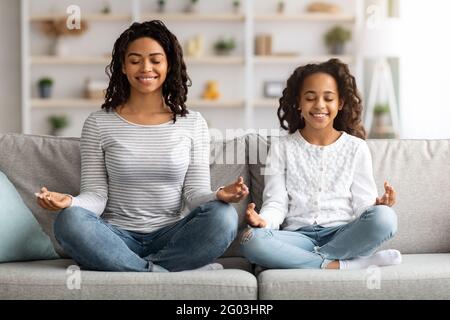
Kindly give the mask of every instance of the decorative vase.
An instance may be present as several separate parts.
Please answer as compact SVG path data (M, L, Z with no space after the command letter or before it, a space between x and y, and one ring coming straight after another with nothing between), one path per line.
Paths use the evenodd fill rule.
M341 43L335 43L330 46L330 53L334 55L342 55L344 52L344 45L346 44L339 42Z
M383 114L378 114L376 115L374 120L375 124L375 127L380 128L386 127L390 125L390 118L388 113L381 113Z
M51 97L52 87L51 85L40 85L39 88L39 93L40 97L46 99Z
M198 7L197 3L194 3L190 2L187 6L185 10L185 12L190 13L196 13L198 11Z
M53 42L52 47L51 53L55 56L65 56L69 54L69 49L64 43L62 40L62 38L58 36L59 37L55 37Z
M277 4L277 13L280 14L284 14L285 12L285 5L284 1L279 1Z
M158 3L157 12L160 13L165 13L165 3Z
M230 49L215 49L216 55L221 56L228 56L230 55L232 50Z

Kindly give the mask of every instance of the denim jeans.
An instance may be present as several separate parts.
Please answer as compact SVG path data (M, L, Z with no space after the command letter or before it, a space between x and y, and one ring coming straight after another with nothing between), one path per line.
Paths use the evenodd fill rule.
M245 257L251 262L266 268L277 269L289 269L298 268L313 269L324 268L333 260L349 259L373 254L380 245L395 235L397 228L397 216L391 208L383 205L369 207L358 219L346 224L333 227L325 227L318 225L312 225L301 228L295 231L289 231L254 228L244 231L241 240L241 250Z
M121 229L106 222L91 212L80 207L69 207L59 213L54 224L54 230L56 238L66 253L85 269L108 271L133 271L137 272L176 271L195 269L211 262L222 255L236 236L238 220L234 207L221 201L212 201L199 206L178 222L147 234L138 233Z

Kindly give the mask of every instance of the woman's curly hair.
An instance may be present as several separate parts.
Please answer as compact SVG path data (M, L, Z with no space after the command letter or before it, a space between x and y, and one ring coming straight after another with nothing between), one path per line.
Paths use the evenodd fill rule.
M112 53L112 60L105 70L110 80L105 97L105 101L102 105L102 109L109 111L114 110L128 100L130 95L130 85L126 75L121 71L125 60L125 54L129 44L135 40L144 37L152 38L160 44L164 50L168 61L168 72L162 88L162 92L166 105L169 106L173 114L173 120L176 121L176 115L185 116L188 112L185 103L187 98L188 86L191 86L191 81L187 73L185 63L183 59L183 53L182 48L175 35L169 31L162 21L156 20L141 23L135 22L119 36L114 45Z
M333 127L337 130L346 132L351 135L364 139L366 138L366 133L361 121L362 107L362 100L357 89L355 78L351 74L347 65L338 59L331 59L327 61L319 64L309 64L297 68L289 78L286 87L283 91L283 95L279 100L279 107L277 113L282 128L288 130L291 134L300 129L305 128L305 122L300 116L298 109L300 101L300 94L305 78L316 73L325 73L330 75L335 79L338 88L339 98L344 101L342 110L340 110L334 120Z

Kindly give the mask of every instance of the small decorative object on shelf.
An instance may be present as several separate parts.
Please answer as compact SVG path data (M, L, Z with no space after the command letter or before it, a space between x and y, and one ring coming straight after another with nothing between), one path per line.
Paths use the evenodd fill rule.
M106 14L110 14L111 12L111 6L109 2L110 1L105 1L101 10L101 13Z
M203 94L202 98L206 100L216 100L220 98L220 93L219 89L218 82L214 80L210 80L208 81L207 82Z
M165 11L166 4L166 0L157 0L158 9L158 13L164 13Z
M63 115L57 116L58 115L53 115L48 118L49 123L51 128L50 135L56 136L59 135L61 130L69 125L69 122L67 116Z
M198 8L198 4L199 0L188 0L189 3L188 4L185 10L185 12L189 13L193 13L197 12Z
M325 42L328 47L330 51L330 54L339 55L343 54L344 52L345 43L351 39L351 31L344 28L340 26L335 26L326 33L324 38Z
M108 82L106 81L87 79L86 82L85 93L85 97L88 99L104 99L106 90L108 86Z
M329 13L336 14L341 12L341 8L339 5L331 3L323 2L314 2L307 6L307 12L316 13Z
M285 1L283 0L281 0L277 2L277 13L280 14L286 13L285 12Z
M216 54L221 55L229 55L236 46L236 44L234 38L230 38L226 39L227 38L220 38L214 45L214 47Z
M233 0L232 5L233 3L233 13L240 13L240 10L241 4L240 0Z
M51 97L53 82L53 80L52 79L48 77L43 77L45 78L42 78L38 81L39 93L40 98L44 98L46 99Z
M69 52L68 48L65 48L62 41L62 36L73 36L80 35L88 29L86 21L81 20L80 24L80 28L68 29L66 19L50 19L42 22L41 26L43 31L46 35L51 36L53 40L52 46L50 52L51 55L62 56L66 55L71 52Z
M384 139L391 138L395 138L396 134L393 128L392 123L390 116L390 106L386 103L380 103L374 106L374 123L372 127L372 131L370 133L370 138L379 138Z
M186 44L186 55L189 57L199 57L203 56L204 50L204 39L203 35L196 35L188 40Z
M284 87L284 83L281 81L266 81L264 84L264 96L267 98L281 98Z
M255 37L255 55L262 56L260 55L265 56L273 54L272 53L272 36L269 34L260 34Z

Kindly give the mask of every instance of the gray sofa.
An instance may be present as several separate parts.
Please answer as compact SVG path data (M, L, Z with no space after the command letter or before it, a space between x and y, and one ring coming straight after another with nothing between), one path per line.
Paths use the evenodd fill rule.
M398 192L398 203L395 208L399 218L399 228L396 237L382 247L399 249L403 254L403 263L397 266L351 271L327 270L265 270L261 272L240 256L237 239L219 261L225 266L225 270L172 273L151 273L82 271L80 288L69 289L67 267L74 264L59 248L53 236L52 223L56 214L37 207L33 194L44 184L52 190L74 194L78 193L80 173L79 139L15 134L0 135L0 168L11 180L45 231L50 237L62 259L0 264L0 299L187 299L191 300L212 299L250 300L263 299L450 299L450 154L450 140L368 140L373 157L374 172L380 195L384 179L388 179ZM237 176L242 175L250 188L251 195L245 202L235 205L240 217L240 230L246 227L242 217L248 201L254 201L259 209L264 185L261 171L270 139L252 134L227 141L213 141L211 147L211 179L213 188L232 182Z

